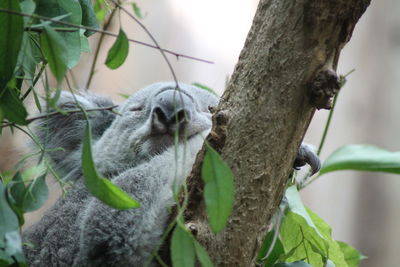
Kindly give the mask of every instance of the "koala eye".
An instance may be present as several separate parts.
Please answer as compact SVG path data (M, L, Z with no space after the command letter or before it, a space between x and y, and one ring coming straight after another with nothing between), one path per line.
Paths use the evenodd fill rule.
M138 107L133 107L128 110L134 112L141 111L143 110L143 107L141 106L136 106Z

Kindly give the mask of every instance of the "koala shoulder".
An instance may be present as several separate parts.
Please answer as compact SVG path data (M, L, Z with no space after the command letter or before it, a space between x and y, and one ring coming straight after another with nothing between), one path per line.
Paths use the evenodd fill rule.
M90 93L84 93L72 95L71 93L63 91L54 108L48 106L44 110L48 113L61 110L63 113L57 113L47 117L44 117L36 122L35 127L35 133L46 150L54 165L55 169L63 174L68 174L75 166L80 157L76 159L74 155L79 149L82 142L83 132L86 122L84 115L80 112L74 112L68 113L68 111L79 111L81 107L87 110L110 107L115 105L110 99ZM108 109L89 112L88 113L92 128L93 139L99 138L110 125L117 115Z

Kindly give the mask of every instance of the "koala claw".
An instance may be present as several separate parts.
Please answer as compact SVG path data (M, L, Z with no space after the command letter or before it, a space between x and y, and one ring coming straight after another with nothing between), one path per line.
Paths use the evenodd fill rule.
M303 166L306 164L310 165L311 169L311 176L318 172L319 171L321 167L321 163L319 158L317 154L314 152L315 150L313 146L306 144L301 144L295 160L294 165L293 167L297 170L298 170Z

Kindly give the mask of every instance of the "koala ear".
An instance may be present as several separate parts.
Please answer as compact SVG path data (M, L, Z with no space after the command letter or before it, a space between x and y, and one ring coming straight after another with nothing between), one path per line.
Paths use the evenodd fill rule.
M73 161L72 153L79 149L82 142L84 128L86 124L86 120L81 112L73 112L75 113L61 114L61 113L45 117L37 122L35 126L35 132L41 142L46 150L57 150L47 152L55 165L56 170L66 173L71 163L68 161ZM56 108L64 111L73 110L78 110L80 105L85 109L92 109L104 107L112 107L114 104L110 99L89 93L72 95L71 93L63 91L59 99L56 104ZM92 128L93 139L99 138L110 125L117 115L110 110L88 111L89 118ZM54 112L54 109L50 108L47 112ZM79 105L76 103L76 99L79 103Z

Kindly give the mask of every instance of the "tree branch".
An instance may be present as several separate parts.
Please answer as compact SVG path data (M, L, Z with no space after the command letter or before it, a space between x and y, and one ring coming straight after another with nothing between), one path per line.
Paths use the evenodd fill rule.
M80 29L83 29L96 32L115 37L118 37L118 34L117 34L99 29L76 24L70 23L63 21L57 20L50 18L38 15L24 13L6 9L2 8L0 8L0 12L11 14L28 17L34 18L47 21L50 21L57 24L68 26ZM128 41L131 42L135 43L148 47L157 49L169 54L173 55L178 58L180 58L180 57L189 59L206 63L210 64L214 64L214 62L207 60L178 53L175 52L167 49L162 49L154 45L149 44L144 42L128 38Z
M105 35L104 33L101 33L100 37L96 45L96 47L93 59L90 70L88 79L86 83L85 90L89 90L90 85L95 72L95 69L97 61L101 47L102 46ZM117 9L115 8L114 8L108 18L105 24L104 25L103 30L107 31L111 24L113 18L115 14Z
M36 120L50 117L56 115L65 113L66 116L71 114L73 113L84 112L80 109L75 109L77 110L72 110L62 111L64 112L58 111L52 112L34 117L33 117L26 119L27 123L28 124ZM112 111L115 108L119 106L117 105L113 105L115 106L103 107L88 109L86 109L85 112L97 111L108 110ZM8 122L10 123L2 123L4 124L0 125L0 128L4 128L9 126L13 126L16 124L12 122Z
M197 238L207 249L216 266L254 266L260 243L264 238L269 221L279 204L299 146L316 108L329 107L330 99L337 91L338 83L335 71L341 50L350 38L356 23L369 5L370 0L302 0L298 1L286 0L261 0L258 7L253 23L231 79L213 118L214 126L208 140L221 154L234 173L236 190L234 209L227 227L222 233L214 234L208 226L202 196L202 185L200 175L200 163L203 153L200 153L192 173L188 180L191 200L186 213L187 221L194 225L197 230Z

